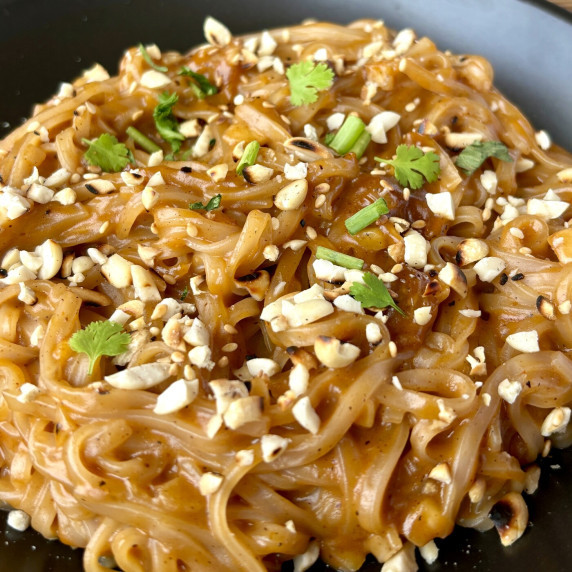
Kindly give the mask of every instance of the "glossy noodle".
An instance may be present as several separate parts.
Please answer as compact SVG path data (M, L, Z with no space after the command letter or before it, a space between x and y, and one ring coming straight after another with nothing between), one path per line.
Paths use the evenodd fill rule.
M416 570L414 547L430 561L435 555L433 539L448 536L456 523L486 531L496 523L502 544L511 544L523 534L529 520L523 494L535 491L539 475L537 457L570 444L571 362L572 231L567 221L572 190L572 159L493 88L493 69L483 57L447 54L407 29L397 35L379 22L362 20L345 27L318 22L234 39L223 25L209 19L204 27L209 44L182 55L152 47L127 51L114 78L97 66L34 110L33 116L0 143L0 283L0 500L30 516L32 526L45 536L85 549L85 571L102 572L114 566L125 571L277 570L289 559L300 572L319 558L340 570L358 570L369 553L403 571ZM71 336L91 323L111 319L129 334L129 347L93 360L70 345ZM438 155L439 177L420 186L403 184L390 164L400 144ZM300 61L322 62L335 76L329 87L317 89L315 101L294 106L286 71ZM335 153L328 138L351 115L361 118L372 141L360 152ZM125 165L104 171L86 158L87 145L103 134L114 135L128 153ZM487 157L470 175L456 163L461 152L479 142L501 142L509 157ZM395 305L363 306L353 286L364 281L364 271L377 277ZM162 93L179 96L170 112L180 149L161 136L153 118ZM355 234L349 234L344 221L381 197L389 211ZM316 261L319 246L363 260L363 271ZM235 172L247 143L261 144L254 164ZM205 93L193 78L179 73L184 66L206 78L216 93ZM132 126L153 145L142 145L126 132Z

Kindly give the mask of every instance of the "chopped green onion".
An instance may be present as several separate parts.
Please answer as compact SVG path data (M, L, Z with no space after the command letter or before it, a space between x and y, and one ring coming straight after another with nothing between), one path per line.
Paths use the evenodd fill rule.
M345 225L348 231L352 235L354 235L376 221L380 216L389 212L385 199L381 198L357 212L345 221Z
M328 146L329 146L335 136L335 134L334 132L330 132L326 134L323 139L323 143Z
M143 58L151 67L157 71L162 72L167 72L168 68L167 67L158 65L154 63L143 44L141 42L138 47L141 54Z
M364 130L358 138L357 140L349 151L355 153L357 159L360 159L365 151L371 140L371 135L368 131Z
M241 175L245 167L250 166L254 164L256 160L260 146L260 144L256 141L251 141L245 148L241 158L237 166L236 171L237 174Z
M352 115L349 115L344 122L330 143L329 146L340 155L343 155L349 152L357 141L365 129L366 125L360 118Z
M138 130L132 126L127 128L126 133L128 136L132 138L137 145L149 153L153 153L161 150L161 147L154 142Z
M358 258L347 255L318 245L315 256L319 259L327 260L339 266L349 269L356 269L361 270L364 265L364 261Z

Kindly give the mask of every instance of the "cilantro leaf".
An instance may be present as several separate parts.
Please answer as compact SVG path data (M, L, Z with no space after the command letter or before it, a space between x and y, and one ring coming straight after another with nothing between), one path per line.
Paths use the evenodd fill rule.
M189 291L188 285L187 287L186 285L181 294L180 299L181 302L185 300L188 295Z
M477 141L466 147L458 156L455 163L460 168L464 170L467 175L472 174L476 169L480 167L485 160L490 157L494 157L503 161L509 162L513 161L508 152L508 148L502 142L496 141L484 141L486 142Z
M148 65L157 71L162 72L167 72L168 68L165 66L161 66L154 63L151 57L142 43L140 43L138 48L143 58Z
M285 73L289 81L291 96L290 98L293 105L299 106L315 102L317 99L317 92L329 88L333 82L334 74L330 68L324 63L315 64L310 61L304 61L291 65Z
M157 130L160 136L171 146L173 153L177 153L180 149L182 142L185 138L179 131L179 125L173 114L173 108L178 100L178 95L175 93L162 92L159 96L159 104L154 108L153 117Z
M412 144L410 146L402 144L397 147L396 152L396 159L390 160L375 157L375 160L382 163L386 163L394 167L395 175L400 184L415 189L422 188L424 178L429 182L436 181L440 172L439 156L432 151L425 153L420 149Z
M116 137L108 133L103 133L96 139L90 140L83 138L82 142L88 146L88 150L84 154L85 159L92 165L100 167L104 172L120 172L128 163L134 163L135 161L130 149L123 143L119 143Z
M116 356L126 351L132 337L127 333L122 331L123 327L119 323L108 321L98 321L90 323L87 327L74 333L69 342L71 349L77 352L87 354L90 360L89 369L89 375L93 372L94 365L101 356Z
M350 294L361 303L364 308L374 307L379 308L383 308L390 306L396 310L405 317L405 313L398 307L381 279L369 272L363 275L364 284L357 282L352 283L350 290Z
M221 194L217 194L208 201L206 205L204 205L200 202L189 203L189 208L192 210L203 210L210 211L215 209L219 207L221 202L221 198L222 198Z
M218 94L218 89L215 85L211 84L207 77L184 66L179 70L178 74L191 78L191 82L190 85L198 99L203 99L207 96Z

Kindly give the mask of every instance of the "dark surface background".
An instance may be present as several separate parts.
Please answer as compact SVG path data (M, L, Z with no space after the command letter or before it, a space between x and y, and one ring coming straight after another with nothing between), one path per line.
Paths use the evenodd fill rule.
M114 75L123 49L140 42L157 43L163 50L174 49L184 51L202 40L202 21L208 13L226 23L234 34L296 23L309 17L346 23L357 18L381 18L394 28L412 27L435 40L440 48L462 53L479 53L488 58L495 67L497 86L529 116L536 128L547 130L556 142L572 151L572 17L567 12L543 1L501 0L290 0L279 3L275 0L155 0L0 0L0 137L22 122L35 102L44 100L56 92L61 81L69 81L95 62L101 63ZM486 533L460 529L446 539L436 541L441 550L438 562L430 566L420 561L421 569L431 572L477 570L483 572L496 572L500 567L510 570L559 572L572 569L572 451L554 452L544 460L540 491L527 498L532 522L524 537L508 549L502 547L494 530ZM0 512L0 572L78 572L81 568L81 552L44 539L31 530L21 533L4 527L5 515ZM378 564L368 563L363 569L372 572L381 569Z

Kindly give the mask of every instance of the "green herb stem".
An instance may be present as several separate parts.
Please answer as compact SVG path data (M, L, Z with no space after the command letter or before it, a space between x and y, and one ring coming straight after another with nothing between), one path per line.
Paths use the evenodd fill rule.
M260 144L256 141L251 141L245 148L241 158L237 166L236 171L237 174L241 175L245 167L253 165L255 162L260 148Z
M344 122L330 143L329 146L340 155L343 155L349 152L358 140L365 129L366 125L360 118L352 115L349 115Z
M353 145L349 151L354 153L359 160L363 155L371 140L371 134L364 129L364 130Z
M345 225L348 231L352 235L354 235L376 221L380 216L389 212L385 199L381 198L357 212L345 221Z
M141 54L143 58L149 66L156 70L163 73L168 71L167 67L155 64L144 46L141 42L138 47Z
M149 153L153 153L161 150L161 147L154 142L134 127L131 126L127 128L126 133L128 136L132 138L137 145Z
M364 261L358 258L347 255L318 245L315 256L319 259L327 260L339 266L349 269L354 269L361 270L364 265Z

